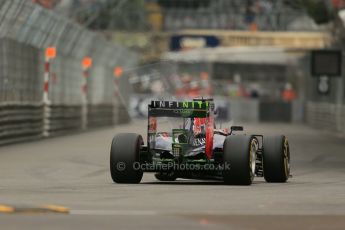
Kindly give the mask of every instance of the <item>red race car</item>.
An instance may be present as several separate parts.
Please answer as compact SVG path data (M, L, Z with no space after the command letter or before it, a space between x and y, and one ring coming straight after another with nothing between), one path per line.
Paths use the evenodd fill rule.
M140 183L144 172L154 172L157 179L163 181L172 181L178 178L209 179L222 180L226 184L251 185L255 176L264 177L267 182L277 182L282 183L287 181L290 175L290 152L288 140L284 135L267 136L253 134L249 135L238 134L244 129L240 126L233 126L226 129L216 129L214 119L214 104L212 99L195 99L191 101L153 101L148 106L148 128L146 145L140 134L126 133L117 135L113 138L110 154L110 170L113 181L117 183Z

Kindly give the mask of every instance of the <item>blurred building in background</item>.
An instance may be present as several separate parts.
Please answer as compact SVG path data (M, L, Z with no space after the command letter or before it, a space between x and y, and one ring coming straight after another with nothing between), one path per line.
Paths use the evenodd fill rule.
M323 4L308 5L311 1L305 0L207 0L90 0L35 0L40 4L52 8L60 14L64 14L86 27L105 33L108 38L135 50L142 54L143 62L158 61L163 52L170 51L171 45L171 37L182 31L189 30L207 31L218 37L224 37L221 31L247 31L270 32L275 31L279 32L286 31L316 31L325 30L325 27L317 25L310 15L315 11L314 15L322 15ZM332 8L341 6L340 0L329 3L325 0L319 0L314 2L326 1L330 12ZM256 43L250 36L245 35L241 37ZM235 46L243 45L241 42ZM269 41L264 45L270 45ZM232 39L227 36L226 40ZM310 13L308 7L312 9Z
M138 31L168 31L186 29L218 29L274 31L297 30L302 30L309 31L318 29L314 22L308 16L307 12L303 6L302 1L286 0L175 0L132 0L130 1L122 0L34 0L49 8L56 6L56 10L66 13L71 17L83 24L91 28L98 30L115 30ZM334 1L333 5L337 7L341 7L341 0Z

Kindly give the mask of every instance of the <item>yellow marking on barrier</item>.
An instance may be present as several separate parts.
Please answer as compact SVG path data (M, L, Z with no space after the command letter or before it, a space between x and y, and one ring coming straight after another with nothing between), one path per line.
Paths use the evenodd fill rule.
M39 214L52 213L65 214L69 214L70 211L69 208L62 206L53 205L35 206L16 206L0 205L0 215L1 213L12 214Z
M47 209L50 211L61 213L66 213L66 214L70 212L69 208L63 206L51 205L47 205L43 207Z
M0 213L13 213L15 209L12 207L5 205L0 205Z

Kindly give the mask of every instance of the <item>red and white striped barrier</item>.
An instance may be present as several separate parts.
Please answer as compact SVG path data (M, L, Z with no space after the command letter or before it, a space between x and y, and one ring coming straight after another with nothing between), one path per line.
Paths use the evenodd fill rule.
M43 122L43 136L47 137L48 135L49 137L50 123L49 119L51 116L51 110L50 105L51 103L49 99L49 86L50 80L51 68L50 70L51 65L50 61L56 57L56 48L54 47L48 47L45 51L44 75L43 92L43 103L44 107Z
M89 75L89 72L87 67L83 67L82 82L81 88L82 100L82 111L81 109L82 115L81 113L82 121L82 130L86 130L88 121L87 122L88 112L88 102L87 98L88 88L88 83L87 83Z
M82 79L81 91L82 97L82 111L81 109L82 115L81 113L82 121L82 130L86 130L87 129L88 121L88 99L87 101L88 87L89 69L92 67L93 61L91 57L84 57L82 61L82 66L83 70Z
M123 70L122 67L119 66L114 68L113 77L114 75L114 90L113 97L114 95L113 106L113 124L117 124L120 123L122 113L121 112L121 108L124 106L126 106L126 103L124 103L124 99L121 94L120 89L120 78L121 78L123 74Z
M43 94L43 100L44 104L50 104L49 99L48 94L49 96L49 88L50 72L50 59L46 57L45 65L44 70L44 77Z

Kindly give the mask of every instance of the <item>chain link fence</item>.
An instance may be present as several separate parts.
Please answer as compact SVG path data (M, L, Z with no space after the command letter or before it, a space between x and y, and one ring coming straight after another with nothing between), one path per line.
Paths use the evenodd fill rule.
M26 0L0 1L0 144L8 143L25 140L39 138L43 135L50 136L62 133L80 130L82 126L81 121L83 116L87 117L87 127L98 127L104 125L110 125L118 123L120 119L115 119L115 111L124 108L129 99L130 85L126 79L122 79L119 86L124 94L120 96L126 100L121 100L119 95L114 95L115 87L113 70L117 65L124 69L129 69L137 64L138 60L136 54L119 45L108 42L102 35L92 32L69 20ZM84 73L81 62L86 55L92 58L92 66L88 71L86 104L83 105L82 88ZM47 73L47 62L45 53L46 47L56 47L57 56L49 61L49 69ZM49 101L45 102L43 100L45 73L50 78L47 87ZM127 116L128 121L128 113L122 113L121 116ZM83 110L83 106L88 108Z

